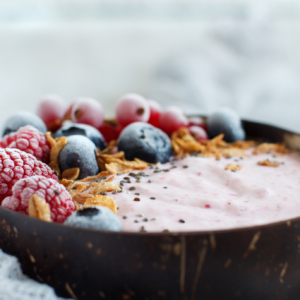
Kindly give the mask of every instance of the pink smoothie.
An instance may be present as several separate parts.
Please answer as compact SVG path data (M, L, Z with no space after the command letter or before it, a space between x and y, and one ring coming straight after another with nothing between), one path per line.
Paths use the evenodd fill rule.
M247 150L248 157L243 159L235 158L216 160L215 158L189 157L170 163L158 166L160 172L155 172L155 167L143 171L149 177L141 177L139 184L135 178L128 175L115 176L114 183L119 184L124 177L129 177L132 183L123 183L123 192L112 195L118 206L118 214L124 231L136 231L145 230L149 232L160 232L166 229L173 232L184 231L201 231L237 228L269 223L292 218L300 216L300 154L294 153L274 158L271 154L252 155L252 150ZM266 160L265 159L282 163L277 167L258 166L256 162ZM235 172L224 169L230 163L235 163L244 166L241 170ZM133 201L137 197L141 201Z

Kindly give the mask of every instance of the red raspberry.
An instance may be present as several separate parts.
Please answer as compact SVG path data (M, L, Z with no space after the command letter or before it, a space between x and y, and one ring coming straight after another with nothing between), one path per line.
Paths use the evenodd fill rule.
M33 156L25 152L18 149L14 149L8 148L4 149L0 148L0 204L5 197L12 195L12 187L18 180L36 175L41 175L45 177L50 178L57 180L57 178L52 169L44 163L38 160Z
M64 222L67 217L75 210L75 206L70 195L63 185L52 179L46 178L43 176L31 176L33 177L20 179L12 188L12 196L5 198L2 203L2 206L15 211L23 213L28 214L28 205L30 197L35 194L46 201L50 205L51 218L53 221L61 223Z
M49 162L50 147L49 143L43 134L32 126L28 125L17 129L19 130L3 137L0 143L0 147L5 148L16 148L23 151L28 153L36 157L37 159L47 163Z

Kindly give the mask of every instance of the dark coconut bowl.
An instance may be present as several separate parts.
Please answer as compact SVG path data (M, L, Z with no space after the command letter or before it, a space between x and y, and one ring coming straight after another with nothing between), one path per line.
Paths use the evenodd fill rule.
M239 229L209 232L161 233L119 233L88 230L68 227L63 225L44 222L0 207L0 246L5 252L17 256L24 272L32 278L52 286L59 296L77 299L121 299L125 300L136 299L173 299L204 299L241 299L245 300L262 299L300 299L300 218L266 225ZM244 125L248 138L267 140L271 142L285 142L292 149L300 148L300 136L272 126L244 121Z

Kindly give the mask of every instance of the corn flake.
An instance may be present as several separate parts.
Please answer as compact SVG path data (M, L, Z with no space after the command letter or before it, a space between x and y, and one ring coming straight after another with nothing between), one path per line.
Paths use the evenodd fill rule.
M28 212L29 216L37 218L48 222L52 222L51 217L50 209L49 205L45 200L34 194L31 197L29 200L28 207Z
M236 171L240 170L242 169L242 165L231 163L232 164L228 164L225 168L225 170Z
M280 163L275 161L263 160L265 161L260 161L256 164L263 166L273 167L277 167L281 164Z
M68 169L62 172L61 177L68 180L76 180L78 178L80 171L80 169L78 168L72 168Z

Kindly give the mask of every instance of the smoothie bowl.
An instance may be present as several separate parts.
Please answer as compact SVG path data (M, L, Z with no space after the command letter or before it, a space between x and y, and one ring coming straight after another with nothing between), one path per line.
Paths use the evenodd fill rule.
M253 148L242 150L239 155L216 158L191 155L159 165L151 165L142 171L129 172L115 176L111 183L122 183L122 193L111 193L118 207L118 216L123 232L80 228L47 222L18 213L0 206L0 224L1 228L0 247L6 252L17 256L25 273L36 280L53 286L58 295L78 299L263 299L298 299L300 274L300 207L297 203L300 162L297 152L300 147L300 136L272 126L246 121L242 122L248 140L272 143L284 143L292 152L288 154L285 148L275 149L253 155ZM241 156L242 151L246 153L245 157Z

